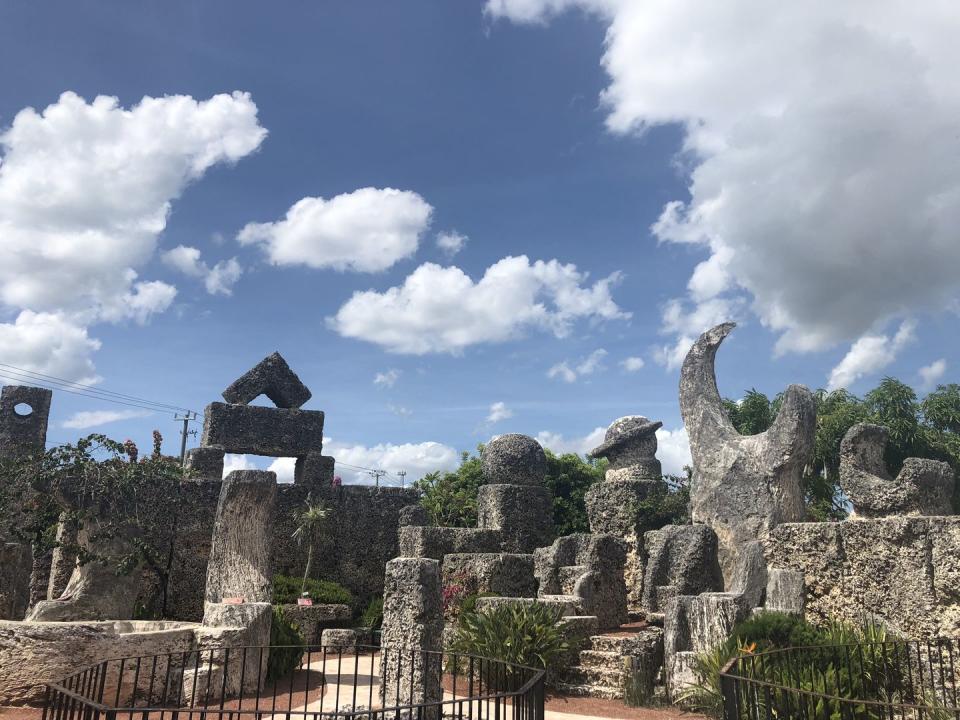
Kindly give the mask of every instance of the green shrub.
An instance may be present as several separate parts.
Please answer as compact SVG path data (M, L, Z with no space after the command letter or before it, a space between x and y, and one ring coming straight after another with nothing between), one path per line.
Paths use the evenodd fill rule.
M308 578L306 582L306 591L315 604L345 604L353 607L355 600L349 590L336 582ZM287 604L296 603L301 594L302 578L280 575L274 575L273 584L273 604Z
M772 611L761 611L738 624L731 635L741 645L756 644L759 650L778 648L813 646L830 643L830 639L827 633L812 625L800 616Z
M374 631L378 630L382 626L383 616L383 598L378 596L372 599L362 614L359 620L360 627Z
M723 717L723 698L720 686L720 672L729 661L738 655L794 647L864 645L853 665L835 661L836 656L828 651L800 652L793 657L789 667L777 662L759 663L751 667L753 672L758 672L757 679L814 693L824 693L826 688L846 699L869 700L892 700L901 690L906 669L902 663L894 663L882 650L876 651L874 643L886 643L890 639L885 628L874 622L867 622L862 627L836 621L823 628L816 628L800 617L764 610L738 624L726 642L694 658L692 669L697 681L683 690L675 700L691 710L713 717ZM868 705L845 705L837 700L819 699L816 709L816 716L839 717L854 708L856 718L871 718ZM762 699L754 699L762 705Z
M556 674L570 649L565 628L560 624L561 610L534 601L530 604L506 604L478 613L462 614L451 647L454 652L496 660L511 664L544 668L550 674ZM498 689L511 688L523 672L494 672L495 677L491 679Z
M300 665L305 645L304 640L297 626L285 618L278 607L273 606L270 642L272 648L270 652L267 667L267 680L273 680L285 677Z

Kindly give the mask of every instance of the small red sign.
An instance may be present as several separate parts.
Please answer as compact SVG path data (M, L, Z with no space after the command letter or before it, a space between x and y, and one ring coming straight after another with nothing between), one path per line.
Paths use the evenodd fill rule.
M313 602L311 598L298 598L297 602L298 606L312 606Z
M234 605L238 605L245 604L245 597L226 597L222 599L222 604Z

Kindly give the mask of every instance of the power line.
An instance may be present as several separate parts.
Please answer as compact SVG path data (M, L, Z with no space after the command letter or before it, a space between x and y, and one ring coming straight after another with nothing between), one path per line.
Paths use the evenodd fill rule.
M165 413L174 413L178 411L196 413L190 409L137 397L78 383L48 375L31 371L0 363L0 378L14 382L26 382L52 390L70 393L78 396L151 411Z

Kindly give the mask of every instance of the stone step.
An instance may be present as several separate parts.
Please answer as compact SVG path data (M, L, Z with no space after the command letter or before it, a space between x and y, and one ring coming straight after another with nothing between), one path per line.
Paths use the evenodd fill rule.
M579 665L583 667L598 668L613 670L623 670L624 658L619 652L600 651L592 650L582 650L579 654Z
M503 605L518 604L531 604L535 602L550 606L559 608L562 616L583 616L583 610L580 599L573 596L563 595L545 595L537 598L515 597L503 597L497 596L477 598L476 609L481 612Z
M622 686L625 673L622 667L609 668L605 667L590 667L579 665L567 668L563 674L563 681L572 684L611 687L617 687Z
M562 614L566 616L583 616L584 612L581 599L572 595L543 595L536 599L541 603L562 608Z
M587 570L586 566L578 565L563 566L558 569L557 575L561 590L564 594L573 595L575 586L577 581Z
M572 683L560 682L555 684L555 688L559 693L570 696L585 697L593 697L607 699L623 699L624 694L622 688L609 686L582 685Z
M600 634L591 636L589 649L604 652L614 652L624 655L632 655L637 654L642 646L659 642L659 638L662 634L661 629L651 627L632 633Z

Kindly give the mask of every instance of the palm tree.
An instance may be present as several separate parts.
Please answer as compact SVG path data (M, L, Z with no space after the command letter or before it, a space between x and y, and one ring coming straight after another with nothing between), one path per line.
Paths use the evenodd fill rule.
M297 526L292 535L301 547L306 541L307 547L307 556L301 591L301 595L306 592L306 584L311 569L313 550L317 534L325 521L328 510L322 503L313 503L312 498L308 493L304 509L297 514Z

